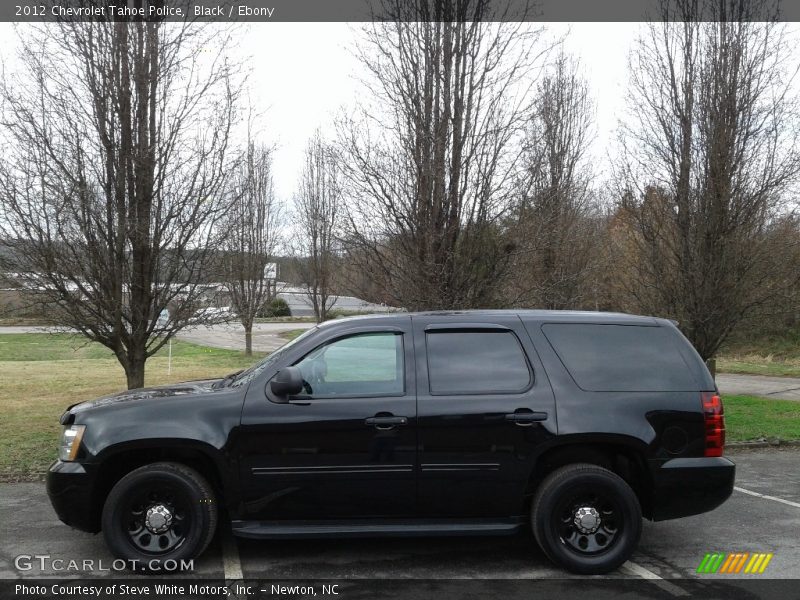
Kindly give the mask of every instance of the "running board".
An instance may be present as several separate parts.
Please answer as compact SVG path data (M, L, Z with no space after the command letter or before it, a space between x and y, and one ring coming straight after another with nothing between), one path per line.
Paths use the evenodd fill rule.
M239 537L259 539L301 539L375 537L459 536L475 536L512 535L522 530L525 525L524 519L521 517L504 519L468 519L464 520L444 519L382 519L327 521L255 521L235 520L231 522L233 534Z

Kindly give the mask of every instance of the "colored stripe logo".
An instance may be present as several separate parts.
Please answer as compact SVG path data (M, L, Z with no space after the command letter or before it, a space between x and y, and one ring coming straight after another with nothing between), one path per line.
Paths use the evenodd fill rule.
M708 574L762 574L766 569L773 556L773 553L756 553L740 552L728 553L715 552L711 553L706 553L697 569L697 573Z

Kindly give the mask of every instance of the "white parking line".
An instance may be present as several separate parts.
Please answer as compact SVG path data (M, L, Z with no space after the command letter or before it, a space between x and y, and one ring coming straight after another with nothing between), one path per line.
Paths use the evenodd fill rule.
M226 529L221 536L222 548L222 556L224 577L226 581L238 581L244 579L242 571L238 549L236 542L232 534Z
M791 506L798 508L800 508L800 503L768 495L763 494L742 488L738 487L734 487L734 490L752 496L770 500Z
M630 560L622 565L621 569L637 577L650 581L663 590L676 597L688 597L691 595L687 591L676 585L670 582L665 580L657 574Z

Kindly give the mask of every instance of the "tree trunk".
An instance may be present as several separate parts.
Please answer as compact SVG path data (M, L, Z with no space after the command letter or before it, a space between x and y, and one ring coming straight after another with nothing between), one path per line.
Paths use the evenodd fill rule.
M319 301L316 301L314 308L317 323L322 323L325 319L326 315L325 314L325 303L324 298Z
M709 358L705 361L707 366L707 367L712 376L712 378L716 379L716 359L714 358Z
M252 356L252 323L245 326L245 356Z
M125 370L128 390L135 389L144 387L145 375L145 359L143 355L140 357L129 357L125 366Z

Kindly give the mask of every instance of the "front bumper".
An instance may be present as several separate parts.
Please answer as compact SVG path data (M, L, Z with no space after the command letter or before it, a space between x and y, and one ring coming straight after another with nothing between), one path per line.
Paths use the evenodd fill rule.
M80 463L57 460L49 468L46 482L47 492L53 507L60 520L73 528L92 533L100 532L100 519L93 500L93 494L95 486L93 473L89 471Z
M701 458L675 458L655 465L651 464L651 472L653 477L652 520L657 521L695 515L710 511L724 503L732 493L735 480L735 464L725 457L703 457Z

